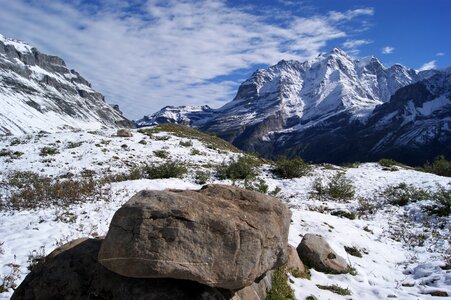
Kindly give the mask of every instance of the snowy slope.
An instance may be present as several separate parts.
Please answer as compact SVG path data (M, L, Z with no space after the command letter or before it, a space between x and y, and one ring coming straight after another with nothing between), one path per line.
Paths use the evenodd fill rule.
M63 60L55 56L51 56L41 53L36 49L25 43L7 38L0 34L0 104L0 134L20 134L41 131L56 131L70 128L99 129L103 127L110 127L131 126L129 122L117 111L108 105L101 94L92 89L91 85L75 71L67 68Z
M399 299L433 299L427 293L434 291L445 291L451 294L451 271L445 268L447 255L449 256L450 217L436 218L422 211L422 206L427 204L429 200L417 202L403 207L388 205L379 193L389 186L404 183L420 188L436 190L438 185L451 189L451 179L399 167L397 171L387 171L377 164L367 163L354 168L345 168L329 165L317 165L309 176L293 179L279 179L272 176L267 165L261 166L259 177L269 185L269 192L280 186L279 197L288 204L293 214L288 243L297 246L306 232L322 234L337 252L346 258L357 271L357 275L335 275L325 274L312 270L312 280L289 277L297 298L301 300L312 294L319 299L349 299L318 288L317 284L329 285L336 284L351 291L351 299L384 299L395 296ZM135 193L142 189L158 189L173 188L186 189L201 188L195 181L195 171L215 172L213 166L240 154L212 149L198 140L191 138L192 146L181 146L179 142L186 142L190 139L176 137L166 133L153 134L151 138L133 130L133 137L127 138L114 137L114 130L96 132L78 131L24 136L20 138L4 137L0 140L0 149L24 153L15 158L0 155L0 193L4 199L13 188L7 183L7 176L16 171L30 171L56 178L72 173L76 178L85 173L94 173L95 178L121 173L137 164L150 163L161 163L166 160L155 155L155 150L166 150L171 160L184 161L189 167L189 173L180 179L146 179L132 180L104 185L104 196L96 201L63 207L53 206L30 210L0 210L0 282L13 271L11 263L19 266L17 285L28 272L28 255L43 253L47 254L62 243L83 236L100 236L106 233L114 212ZM340 170L353 182L357 193L353 200L347 202L332 200L317 200L310 197L314 180L320 178L325 184ZM374 213L365 213L355 220L351 220L331 215L331 211L338 209L358 212L361 199L365 199L376 207ZM343 246L355 246L363 252L362 258L347 255ZM59 153L43 157L38 154L43 147L55 147ZM419 237L425 235L424 244L400 239L401 233L405 236ZM210 175L208 182L232 184L229 180L221 181ZM9 299L10 291L0 294L0 299ZM193 149L199 150L200 154L193 155Z

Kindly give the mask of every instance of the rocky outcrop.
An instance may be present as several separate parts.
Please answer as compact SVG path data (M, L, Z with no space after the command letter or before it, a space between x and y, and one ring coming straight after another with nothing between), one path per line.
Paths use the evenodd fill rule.
M147 279L127 278L110 271L97 262L97 257L102 241L101 239L91 239L83 238L70 242L55 250L36 266L15 291L11 300L34 299L66 299L79 300L86 299L109 300L136 300L140 299L153 300L184 300L188 299L199 300L265 300L266 290L270 285L271 276L265 276L258 282L237 292L214 288L191 281L171 279Z
M259 193L229 186L209 185L198 191L169 190L165 191L142 191L130 199L114 216L106 239L78 239L58 248L38 263L13 294L12 300L33 299L94 299L101 300L118 299L183 300L187 299L212 300L264 300L272 284L273 269L286 263L288 229L290 214L286 206L276 199Z
M0 103L0 134L19 134L37 132L44 130L49 132L73 128L90 129L101 129L105 127L133 127L132 123L125 118L122 114L106 103L103 95L93 89L90 83L74 70L68 68L63 60L58 57L44 54L25 43L7 38L0 35Z
M209 286L234 290L250 285L268 271L287 262L287 238L290 219L290 213L286 206L275 198L236 187L220 185L208 185L198 191L169 190L165 191L141 191L120 208L114 216L108 233L99 254L99 262L112 271L124 276L139 278L171 278L193 280Z
M118 137L132 137L133 135L131 131L129 129L121 128L122 129L118 129L116 135Z
M327 242L321 235L313 234L305 234L301 242L297 248L297 252L300 258L306 265L315 269L322 272L338 274L342 273L346 273L349 271L347 263L345 259L337 254L330 246Z

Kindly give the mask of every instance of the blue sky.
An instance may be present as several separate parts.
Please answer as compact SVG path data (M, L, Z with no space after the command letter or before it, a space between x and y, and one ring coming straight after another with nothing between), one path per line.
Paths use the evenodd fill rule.
M289 0L233 1L211 0L187 1L136 0L128 1L119 0L73 1L53 0L0 0L0 33L6 36L24 40L44 52L62 57L70 68L74 68L92 83L93 87L105 95L109 103L118 103L128 118L134 119L153 112L166 105L197 105L206 104L217 107L232 99L239 84L258 68L274 64L283 59L304 60L338 46L355 58L374 55L387 65L399 63L415 69L442 68L451 66L450 18L451 0L309 0L295 1Z

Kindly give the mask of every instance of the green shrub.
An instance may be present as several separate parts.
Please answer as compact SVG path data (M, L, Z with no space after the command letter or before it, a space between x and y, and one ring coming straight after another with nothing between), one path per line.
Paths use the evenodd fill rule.
M202 185L206 183L210 178L210 173L208 172L200 171L196 171L195 176L195 183L198 184L202 184Z
M288 278L285 267L279 267L274 271L272 281L272 285L271 289L267 292L266 300L295 300L294 292L288 283Z
M437 190L437 191L433 193L432 198L433 201L434 199L434 204L426 210L430 211L428 212L431 214L443 217L448 217L451 213L451 190L450 188L446 188L443 186L438 185Z
M201 153L198 149L192 148L190 154L191 155L200 155Z
M183 163L176 161L168 161L164 163L159 165L148 165L144 167L144 173L148 179L170 178L180 178L187 173L187 168Z
M382 167L386 167L389 168L394 166L405 167L407 166L403 164L391 159L381 158L378 162Z
M167 159L169 156L169 152L165 150L156 150L152 152L155 154L154 155L158 157L159 158L163 159Z
M51 147L46 147L48 146L41 148L40 151L40 156L45 156L58 154L59 152L57 148Z
M1 149L0 152L0 157L4 157L7 156L12 159L17 159L21 157L24 153L20 151L13 151L6 149Z
M257 173L257 169L259 162L255 158L247 156L241 156L237 159L231 159L228 163L224 162L216 168L216 174L218 178L223 179L229 179L233 180L242 179L252 179L256 177Z
M444 156L439 156L434 160L433 164L427 163L423 167L426 172L437 174L437 175L451 177L451 161L446 160Z
M431 194L427 191L422 189L416 188L412 185L408 185L405 183L401 183L396 186L390 186L385 189L382 194L386 199L388 203L395 205L403 206L409 203L429 199L431 198Z
M322 180L320 177L316 177L313 182L312 185L312 191L310 194L312 197L317 199L321 201L322 200L323 200L326 195L327 197L327 188L324 184L323 186Z
M187 147L191 147L193 144L191 140L186 140L188 141L181 141L179 142L180 146Z
M67 146L65 146L69 149L77 148L78 147L82 145L84 143L82 142L70 142L72 141L68 142Z
M290 160L286 159L278 159L275 163L275 165L272 171L276 175L282 178L288 179L295 178L307 175L311 169L310 165L306 163L300 158L294 158Z
M332 215L340 217L343 217L348 219L353 220L356 218L356 214L354 212L350 212L342 210L335 210L337 211L332 211L331 214Z
M345 174L342 172L338 172L331 180L328 185L327 189L327 193L330 197L341 200L349 200L353 198L355 193L355 189L353 185L351 180L345 177Z
M319 289L328 290L332 292L343 296L347 295L351 295L351 291L347 288L343 288L337 285L328 285L330 286L322 285L318 285L317 283L317 286Z
M246 189L259 192L265 194L269 193L268 192L268 189L269 187L263 179L258 179L258 181L251 180L249 179L245 179L244 186Z

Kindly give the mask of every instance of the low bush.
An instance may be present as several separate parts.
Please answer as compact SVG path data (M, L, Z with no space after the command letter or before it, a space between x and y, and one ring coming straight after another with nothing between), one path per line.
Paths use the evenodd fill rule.
M427 210L430 214L435 215L442 217L446 217L450 215L451 213L451 188L447 188L443 186L438 185L437 190L432 195L432 199L434 202L434 204L428 208L427 209Z
M328 290L332 292L343 296L347 295L351 295L351 291L347 288L343 288L337 285L321 285L317 284L317 286L319 289Z
M285 267L279 267L274 271L272 281L272 286L267 295L265 300L294 300L296 299L293 291L288 283L288 278Z
M327 188L327 193L330 197L341 200L349 200L353 198L355 193L355 189L353 185L351 180L345 177L345 174L342 172L338 172L331 180Z
M426 172L437 174L437 175L451 177L451 161L449 161L443 156L438 156L434 161L433 163L426 163L423 168Z
M206 183L210 178L210 174L209 172L201 171L196 171L195 176L195 183L198 184L202 184L202 185Z
M275 163L274 167L272 170L273 173L278 176L286 179L295 178L307 175L311 171L311 166L305 162L300 158L295 158L291 159L278 159Z
M314 181L312 185L312 189L311 196L320 200L324 199L326 197L344 201L349 200L353 198L355 194L355 188L350 179L346 178L344 172L338 172L332 178L328 184L324 185L321 178L317 177Z
M58 154L59 152L57 148L51 147L46 147L48 146L41 148L40 151L40 156L45 156Z
M82 142L70 142L72 141L68 142L66 147L69 149L71 149L79 147L84 143Z
M419 188L415 188L415 187L411 185L407 185L406 183L401 183L395 186L390 186L385 189L382 193L388 203L395 205L402 206L406 205L409 203L432 198L431 197L431 193L425 190Z
M181 141L179 142L180 146L186 147L190 147L194 145L193 144L191 140L186 140L188 141Z
M187 173L187 168L183 163L176 161L168 161L164 163L159 165L153 165L155 164L145 166L143 170L146 178L152 179L175 178L180 178Z
M152 152L155 154L154 155L158 157L159 158L163 159L167 159L169 156L169 152L165 150L156 150Z
M198 149L192 148L190 152L190 155L194 156L195 155L200 155L201 153Z
M245 179L244 186L246 189L259 192L267 195L269 187L263 179L259 179L256 181Z
M233 180L242 179L254 179L257 175L257 168L259 164L258 160L252 157L246 156L241 156L236 159L232 159L228 162L224 162L218 166L217 166L216 170L216 174L218 178L223 179L229 179Z

